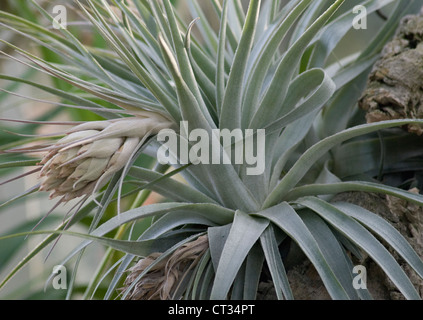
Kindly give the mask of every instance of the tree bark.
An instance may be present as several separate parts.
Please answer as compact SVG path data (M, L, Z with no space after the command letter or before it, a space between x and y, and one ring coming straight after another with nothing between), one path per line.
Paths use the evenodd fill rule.
M419 15L413 15L407 16L403 19L397 32L393 40L386 45L379 60L375 65L370 75L368 84L363 96L359 102L359 106L368 113L366 117L368 122L375 122L387 120L406 118L420 119L423 118L423 12ZM419 135L423 135L423 127L416 125L409 125L406 129Z

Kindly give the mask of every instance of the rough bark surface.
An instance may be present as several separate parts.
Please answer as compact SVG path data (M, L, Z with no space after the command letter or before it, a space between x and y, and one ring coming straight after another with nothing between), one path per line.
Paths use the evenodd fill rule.
M419 15L414 15L406 16L402 21L396 35L393 40L386 45L379 60L375 65L370 75L368 84L363 96L359 102L359 106L367 112L367 119L368 123L388 120L406 118L412 118L414 119L423 118L423 12ZM416 125L409 125L406 129L419 135L423 135L423 127Z

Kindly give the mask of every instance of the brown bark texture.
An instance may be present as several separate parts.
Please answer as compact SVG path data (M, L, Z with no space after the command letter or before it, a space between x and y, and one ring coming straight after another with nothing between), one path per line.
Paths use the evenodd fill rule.
M406 118L419 119L423 118L423 12L419 15L411 15L407 16L403 19L397 32L393 40L386 45L379 60L374 66L369 78L368 84L363 96L359 102L359 106L367 112L367 120L369 123L381 121ZM423 135L423 127L418 125L409 125L406 129L419 135Z

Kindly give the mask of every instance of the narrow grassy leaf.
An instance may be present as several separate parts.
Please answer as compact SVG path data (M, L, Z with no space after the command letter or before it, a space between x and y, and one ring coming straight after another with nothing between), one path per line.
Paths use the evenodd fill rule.
M275 54L281 43L296 20L310 3L310 0L301 1L297 6L290 10L288 15L280 18L274 26L271 26L271 33L259 41L254 47L252 54L252 60L253 64L250 68L248 78L246 82L245 97L243 102L242 121L244 128L248 125L258 105L260 98L260 92L262 88Z
M209 244L214 271L216 271L218 266L221 255L232 225L232 223L226 225L213 227L209 227L208 230Z
M382 129L400 126L411 123L423 123L423 120L394 120L392 121L384 121L377 123L361 125L348 129L322 140L307 150L283 178L271 193L266 200L263 207L266 208L274 204L283 199L287 192L294 188L316 161L317 161L325 154L335 146L343 142L352 138Z
M371 230L377 234L396 250L401 257L423 278L423 263L421 259L403 236L390 224L386 220L375 214L359 206L348 203L338 203L340 202L332 204L338 209L360 222Z
M200 288L199 288L203 279L204 275L207 271L207 269L210 265L211 256L210 255L210 250L207 250L201 259L196 268L194 271L195 276L193 276L190 280L191 283L192 281L191 298L193 300L200 296Z
M178 63L182 78L183 78L191 92L193 93L204 112L208 112L204 102L189 59L179 28L178 24L176 19L174 10L169 0L163 1L168 20L169 27L171 32L172 39L175 50Z
M6 162L0 163L0 169L10 168L14 168L25 167L35 166L38 164L39 160L23 160L21 161L17 160L19 161Z
M380 183L376 183L361 181L350 181L348 182L343 182L328 184L320 184L306 185L299 187L293 189L286 197L288 201L294 200L306 196L312 196L332 194L336 194L344 192L350 192L354 191L361 192L368 192L391 195L411 202L421 206L423 206L423 197L422 195L403 190L393 187L384 185Z
M191 31L198 19L194 19L189 25L185 37L185 48L187 51L190 63L194 72L194 76L198 84L200 90L204 98L206 106L208 102L210 104L207 108L213 119L216 124L218 120L217 117L216 86L213 82L202 69L199 64L194 58L192 54L191 47Z
M333 76L333 80L337 88L343 88L348 83L362 74L368 72L377 60L378 56L373 55L366 59L358 60L358 59L349 65L342 68L336 72Z
M198 204L170 203L164 203L162 204L154 204L127 211L114 218L110 219L95 230L92 234L95 235L102 235L107 233L123 224L146 217L153 216L157 216L157 215L170 212L183 211L196 214L200 217L203 217L215 223L220 224L230 223L233 219L234 211L212 204Z
M181 31L179 27L175 12L172 5L169 0L164 0L163 4L166 14L168 22L167 23L171 33L172 42L175 52L181 71L183 79L187 82L190 89L194 92L199 89L195 87L195 79L193 76L192 70L190 66L188 57L185 49L186 49L184 42L181 36Z
M367 82L369 70L367 70L351 81L343 87L339 89L325 107L324 111L321 115L316 124L317 130L321 137L328 137L348 128L350 124L349 122L351 118L357 110L357 102L361 95Z
M222 251L217 268L214 282L210 298L213 300L226 299L231 286L241 266L252 247L259 238L262 233L268 225L268 221L258 218L254 218L244 213L237 211L231 228Z
M408 299L417 300L421 299L419 295L408 277L385 247L366 229L356 221L335 207L324 201L314 197L307 197L296 202L307 207L317 213L331 225L342 233L368 253L371 258L380 266L401 292Z
M270 225L265 231L260 238L261 244L272 279L275 289L277 298L280 300L286 299L287 300L293 300L294 298L283 263L276 240L273 229Z
M56 78L65 81L73 86L91 94L96 97L128 110L139 111L143 103L142 101L135 102L135 101L112 90L88 81L72 74L67 71L60 68L24 50L18 48L9 43L7 44L15 49L34 64L36 65L36 69ZM108 109L103 107L104 111ZM145 109L149 109L148 105Z
M93 236L89 234L60 230L44 230L42 231L35 231L16 233L12 235L2 236L0 237L0 241L26 236L47 234L51 235L56 234L71 236L91 241L94 241L125 253L133 254L139 256L148 256L150 253L163 251L186 237L186 236L182 234L178 236L168 238L164 237L159 239L140 241L119 240L98 236Z
M376 176L381 168L381 157L383 157L383 170L388 173L399 164L409 159L417 158L423 156L423 141L416 135L403 134L398 132L394 135L387 135L381 138L377 137L371 137L346 143L336 149L334 156L337 160L336 164L333 168L333 172L343 178L351 180L349 177L353 177L365 173L371 176ZM361 162L360 169L358 166L357 161ZM344 162L350 161L349 166Z
M92 1L88 1L95 15L96 16L91 15L80 3L81 8L92 23L105 39L121 58L122 60L140 80L155 96L175 119L177 121L179 121L180 117L179 113L172 99L150 76L146 71L143 66L139 64L135 57L122 41L113 31L105 19L98 11Z
M228 12L229 0L225 0L223 3L223 7L220 19L220 25L218 49L217 55L216 72L216 82L215 80L216 88L216 100L217 112L220 116L221 113L223 101L225 93L226 84L225 61L225 57L227 41L226 35L227 35Z
M213 280L214 274L213 266L212 263L209 263L203 277L201 287L201 292L200 290L198 299L201 300L209 300L209 296L211 289L211 285Z
M336 46L349 30L353 28L353 21L356 17L356 15L352 10L344 13L329 24L323 31L318 40L317 45L313 53L309 63L309 67L323 67L327 58L333 51ZM365 2L362 4L366 9L368 14L380 9L394 1L392 0L371 0ZM407 1L398 1L398 3L402 2L401 6Z
M109 283L107 290L104 296L104 300L108 300L111 299L114 294L115 294L119 284L121 283L121 279L125 276L125 273L129 268L135 257L136 256L132 255L127 254L122 258L120 263L117 268L115 273L112 279Z
M237 300L242 300L243 296L244 287L245 283L244 282L246 275L245 276L246 268L246 262L244 261L238 271L234 280L227 299L236 301Z
M246 259L245 266L244 284L243 287L242 300L255 300L256 298L262 272L264 260L264 256L263 251L258 241L252 248Z
M29 195L38 191L40 186L40 184L38 184L28 189L9 199L2 203L0 203L0 208L5 207L14 203L14 202L24 198L25 197Z
M305 12L301 17L296 25L290 40L290 44L292 45L307 29L319 16L324 9L328 6L328 1L314 1L307 9Z
M237 175L232 165L222 165L218 166L210 164L199 167L194 166L193 170L200 174L200 169L201 171L203 182L205 182L210 189L215 191L224 204L231 208L240 208L247 211L257 207L257 203L254 198ZM167 63L172 72L175 82L180 106L183 119L188 122L190 128L201 128L207 131L212 139L218 139L212 131L216 127L208 113L206 115L201 111L197 101L183 80L176 61L170 49L162 39L160 42ZM186 131L187 128L180 128ZM186 132L185 136L190 136ZM212 143L210 140L210 148Z
M30 261L57 238L59 234L51 234L45 239L41 242L23 258L20 262L16 264L13 268L5 277L0 283L0 288L3 288L6 284L12 278ZM73 217L63 222L55 231L63 230L66 226L70 226L80 221L84 217L90 213L98 204L91 202L82 209Z
M309 211L301 211L299 214L310 231L318 243L323 255L345 290L347 292L350 299L355 300L359 298L356 291L353 287L353 270L348 263L342 247L335 236L332 231L320 217L314 213Z
M294 241L295 241L304 253L310 260L319 274L326 288L333 299L348 299L348 296L344 289L336 277L321 251L316 240L295 210L288 203L281 203L277 205L256 214L259 216L268 219L281 229Z
M192 17L195 18L200 17L199 24L199 29L209 51L208 53L214 58L217 50L218 44L217 36L210 24L209 19L207 19L207 16L202 9L198 1L192 0L187 0L187 5Z
M234 212L219 206L204 204L194 204L172 203L159 203L145 206L124 212L117 216L108 220L89 234L93 236L101 237L122 225L144 218L158 216L170 212L175 212L181 210L188 212L196 213L200 216L208 217L211 221L215 221L221 224L229 223L233 220ZM93 241L91 240L87 240L74 248L61 263L64 264L86 247ZM143 238L143 241L154 240L154 239Z
M260 104L253 117L249 127L253 129L257 129L261 128L267 124L275 117L278 109L273 106L281 106L285 100L288 90L288 85L297 69L301 58L310 42L313 38L321 29L324 25L344 1L342 0L337 0L325 13L321 15L305 33L288 50L278 66L275 74Z
M6 25L17 26L22 26L24 29L36 34L42 34L49 38L53 39L60 42L69 47L74 48L74 45L69 41L65 39L59 35L36 23L28 20L22 17L17 16L5 11L0 11L0 21Z
M72 102L77 106L87 107L100 113L106 114L108 111L108 109L103 107L103 106L82 97L77 96L79 95L69 93L52 87L51 86L47 86L31 81L27 79L19 78L14 77L5 75L0 75L0 79L8 80L10 81L14 81L32 86L39 89ZM110 110L110 112L116 112L120 110L115 109L114 110Z
M24 246L27 242L20 236L10 237L1 240L0 251L0 260L2 261L2 265L0 267L0 271L4 272L10 261L19 252L20 248ZM39 218L34 220L26 221L18 225L12 229L6 232L11 235L20 234L27 234L33 227L39 223ZM58 222L60 218L58 217L50 216L43 220L43 225L49 225ZM41 227L41 225L38 226Z
M91 65L102 74L102 76L106 78L110 78L110 76L102 67L85 46L70 32L69 32L67 28L59 28L60 31L78 50L89 62L90 66ZM55 19L35 1L31 0L31 1L43 15L53 23Z
M240 29L242 29L242 26L245 25L246 18L247 18L245 14L243 5L242 0L236 0L232 1L230 3L230 7L231 17L234 17L234 19L230 19L232 20L235 26L236 21ZM235 19L236 16L237 19Z
M169 197L175 201L179 201L197 203L215 203L217 202L202 193L196 189L191 187L188 185L177 181L177 180L168 178L163 174L147 169L140 167L134 166L129 169L128 175L138 179L140 181L144 181L149 184L154 182L154 184L149 185L149 188L165 196Z
M267 135L279 130L307 115L319 110L332 96L336 90L335 84L322 69L312 69L305 72L296 79L295 79L290 87L290 91L292 87L292 94L285 102L279 114L280 118L271 122L264 127ZM311 92L298 106L297 103L303 98L304 92Z
M244 91L243 84L245 74L248 60L254 40L255 30L260 9L261 0L251 0L249 6L247 17L239 44L234 58L224 96L220 116L219 127L222 129L226 128L231 130L241 128L242 102L242 96Z
M166 63L172 74L175 83L178 96L179 105L181 109L180 111L182 115L183 120L188 121L189 125L195 128L202 128L210 132L212 128L216 128L207 110L201 108L200 104L196 99L194 95L189 89L185 81L182 76L180 68L172 51L160 35L159 41Z
M239 40L232 29L231 22L236 19L231 19L228 21L228 16L231 18L235 16L231 11L231 1L228 4L228 11L226 19L226 27L225 25L226 33L224 37L228 40L229 46L226 53L227 55L229 54L233 59L233 55L236 50L237 46L238 46ZM221 7L226 4L220 2L220 0L211 0L214 8L217 14L221 26L219 30L218 39L219 44L223 36L222 29L223 24L222 23L222 19L224 19L224 9ZM217 56L219 53L219 46L217 50ZM240 29L242 28L237 25Z
M287 162L290 156L296 149L299 143L302 141L309 131L311 127L316 116L315 114L311 114L288 125L285 129L281 134L278 140L275 145L273 153L273 158L270 166L272 171L269 174L270 178L269 185L269 190L273 190L277 184L281 176Z
M207 217L203 216L199 216L192 212L180 211L177 211L166 214L153 223L146 231L144 231L140 239L152 239L157 238L170 231L178 227L186 225L195 225L208 226L210 227L218 225L214 222L210 221Z
M155 25L158 31L169 45L172 43L172 31L170 27L169 23L164 15L163 11L161 7L161 4L157 1L148 0L147 2L151 11L150 11L154 18Z

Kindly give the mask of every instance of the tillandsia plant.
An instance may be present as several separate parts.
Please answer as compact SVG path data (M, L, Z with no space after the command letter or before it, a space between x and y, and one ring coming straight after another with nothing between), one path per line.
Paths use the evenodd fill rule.
M187 20L170 1L131 0L75 0L70 8L82 17L78 24L106 42L108 47L100 49L83 43L47 9L32 1L34 7L58 30L0 11L1 26L17 33L61 56L61 63L52 63L6 41L19 55L10 57L73 86L75 90L68 92L10 75L1 75L0 79L28 84L64 99L62 106L90 110L105 120L80 123L51 144L10 149L4 152L42 152L35 171L40 173L41 184L28 192L53 190L52 197L61 196L59 203L81 198L76 211L54 231L36 231L50 235L19 263L1 283L1 288L33 257L60 236L70 235L86 239L70 253L63 265L76 255L82 260L86 246L96 241L125 254L113 264L102 263L84 295L89 299L106 277L112 275L103 298L143 299L256 299L260 280L266 275L272 282L278 299L296 299L287 275L288 257L301 251L315 268L331 299L372 299L372 293L367 288L354 286L354 259L364 252L383 270L406 299L421 299L419 294L388 248L392 249L423 278L423 262L403 236L385 220L363 207L343 202L333 202L331 195L349 191L375 192L396 197L423 206L423 196L376 181L375 176L405 165L423 153L408 143L400 144L401 158L382 166L378 142L394 144L415 139L386 130L411 124L422 125L423 119L391 120L367 124L357 105L370 71L387 41L392 37L402 17L419 11L419 1L370 0L357 2L369 15L389 7L390 15L365 48L351 50L344 59L331 64L332 52L356 24L357 14L347 1L277 0L249 0L245 4L238 0L179 1L192 16ZM103 219L106 208L139 192L131 208L108 219ZM71 232L70 228L91 213L95 213L88 234ZM167 201L146 205L141 201L146 190L160 193ZM146 153L157 160L153 170L138 166L135 160ZM202 6L207 1L220 24L215 28ZM150 224L140 232L135 226L146 221ZM352 164L343 155L358 154ZM386 150L385 157L390 159L391 150ZM73 297L70 284L68 297ZM185 180L175 179L177 173ZM265 141L259 139L265 131Z

